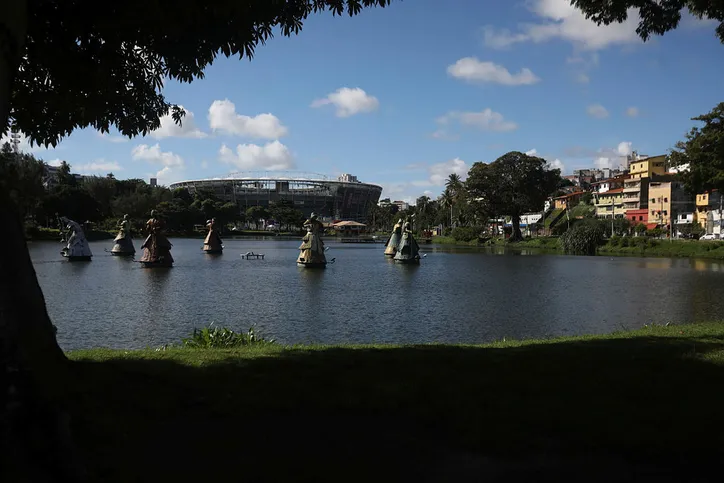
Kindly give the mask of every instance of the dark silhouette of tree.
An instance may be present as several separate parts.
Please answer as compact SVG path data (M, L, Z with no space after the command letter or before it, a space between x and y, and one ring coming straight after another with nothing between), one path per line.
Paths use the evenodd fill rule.
M682 16L682 11L686 10L697 18L708 18L721 22L716 29L716 36L724 43L724 3L720 0L609 0L605 1L597 0L571 0L571 4L581 10L585 16L598 24L608 25L614 23L622 23L628 19L628 9L637 8L640 19L636 32L645 42L653 35L662 35L677 28Z

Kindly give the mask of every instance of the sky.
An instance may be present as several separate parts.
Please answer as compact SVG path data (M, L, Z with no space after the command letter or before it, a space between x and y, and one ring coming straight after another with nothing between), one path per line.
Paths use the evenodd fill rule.
M118 178L157 177L162 185L182 180L222 177L234 172L289 171L316 173L334 177L346 172L383 187L382 197L410 201L421 195L438 196L449 173L465 176L473 162L490 162L509 151L536 153L567 174L578 168L619 166L621 156L633 150L650 155L664 154L696 124L690 118L707 112L724 99L724 47L715 36L715 23L686 16L677 30L644 43L636 36L637 14L634 9L626 23L600 27L587 20L565 0L403 0L383 9L366 10L356 17L334 17L328 13L309 17L298 37L277 36L257 49L253 60L223 57L207 70L205 78L186 85L169 79L162 90L168 101L183 106L187 112L182 127L163 117L160 129L144 137L126 139L113 132L103 135L92 129L78 130L52 150L22 142L21 148L54 165L67 160L75 173L102 175L112 172Z

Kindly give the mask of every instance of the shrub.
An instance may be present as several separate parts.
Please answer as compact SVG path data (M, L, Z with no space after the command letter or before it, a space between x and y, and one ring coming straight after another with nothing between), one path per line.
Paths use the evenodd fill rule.
M593 255L603 240L604 233L601 227L593 224L580 223L575 225L561 236L559 240L563 250L569 253Z
M275 343L273 339L267 340L257 335L252 327L245 333L237 333L230 329L226 328L212 327L211 325L202 329L195 329L190 337L182 339L183 346L189 348L231 348L252 345L270 344Z
M469 242L477 239L479 235L480 231L478 228L472 227L457 227L452 230L452 236L456 241L460 241Z

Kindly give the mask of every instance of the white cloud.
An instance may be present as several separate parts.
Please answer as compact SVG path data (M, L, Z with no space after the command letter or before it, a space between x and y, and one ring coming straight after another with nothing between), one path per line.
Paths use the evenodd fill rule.
M183 167L176 167L166 166L151 176L148 177L155 177L157 180L159 185L167 186L174 182L180 181L183 179L184 169Z
M590 82L590 78L588 74L581 72L576 75L575 80L575 81L579 83L586 84Z
M45 163L49 165L50 166L58 167L61 165L62 161L60 158L57 158L47 162Z
M520 72L516 74L512 74L503 66L487 61L484 62L475 57L466 57L459 60L447 68L447 73L454 78L465 80L469 82L485 82L494 83L511 86L528 85L535 84L541 80L528 68L522 68Z
M461 159L456 157L456 158L444 162L431 165L428 170L430 176L429 181L435 186L443 186L449 175L454 173L459 175L462 180L466 180L469 169L469 167L466 162Z
M99 160L89 163L73 166L73 171L81 174L85 174L91 172L97 172L99 171L107 173L113 171L122 171L123 167L117 162L113 161L106 161L100 158Z
M278 141L273 141L262 146L254 144L241 144L236 147L236 152L224 145L220 148L219 157L222 162L233 165L242 170L264 169L265 170L280 170L293 169L295 165L292 154L286 146Z
M636 44L642 42L635 32L639 21L639 16L636 9L628 9L628 19L622 23L615 23L608 25L598 25L594 22L585 18L581 11L571 5L570 0L532 0L528 3L533 14L541 19L538 23L519 24L519 32L512 32L506 29L497 29L491 26L483 27L484 39L485 46L495 48L504 48L520 43L527 42L540 43L557 39L571 42L578 48L585 50L600 50L612 45Z
M626 115L629 117L638 117L639 113L639 109L636 107L628 107L626 111Z
M538 154L536 149L535 148L525 152L526 155L531 156L537 156Z
M562 174L565 170L565 166L563 162L559 159L557 158L552 161L549 161L548 164L549 169L559 169Z
M109 142L116 143L123 143L129 141L130 139L126 137L122 136L113 136L107 133L103 133L99 131L96 131L96 135L102 139Z
M591 117L598 119L602 119L607 118L609 114L606 108L599 104L594 104L588 106L586 110L587 114Z
M207 169L209 165L208 162L209 161L204 160L200 163L200 167L203 169Z
M196 127L193 111L185 110L185 114L182 119L182 124L179 125L174 122L171 112L160 118L161 124L159 128L149 134L156 139L162 139L170 137L189 138L203 138L208 135Z
M632 152L632 142L625 142L626 141L619 143L619 144L616 150L619 156L626 156L631 154Z
M311 105L312 108L318 108L330 104L336 106L336 116L344 118L361 113L366 113L374 111L379 108L379 101L376 97L369 95L361 88L353 88L343 87L329 94L324 98L314 100Z
M172 152L162 152L158 143L153 146L142 144L134 147L131 153L132 159L137 160L142 160L154 164L160 165L171 168L183 168L185 164L184 160L178 155Z
M451 111L435 120L441 128L432 135L435 137L440 137L447 134L447 127L456 122L460 125L466 127L472 127L483 131L506 132L516 130L519 126L514 122L505 120L502 114L491 110L489 107L480 112L469 112Z
M215 131L219 131L228 134L264 139L276 139L288 135L288 129L281 123L280 119L270 113L260 114L252 117L236 113L235 106L229 99L223 100L215 100L209 108L208 117L210 128Z
M632 142L626 141L622 141L614 148L602 148L597 151L594 160L594 164L598 169L607 168L618 168L625 163L624 162L626 156L632 153Z

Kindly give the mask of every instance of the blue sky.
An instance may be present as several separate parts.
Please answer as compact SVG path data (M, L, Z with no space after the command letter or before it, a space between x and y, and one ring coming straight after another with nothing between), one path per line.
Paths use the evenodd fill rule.
M161 183L225 175L234 171L290 170L336 175L350 172L363 181L383 185L383 197L412 200L423 193L437 197L448 174L455 172L464 175L474 161L492 161L507 151L534 151L567 173L582 167L618 165L618 156L632 149L645 154L663 154L692 127L691 117L707 112L724 98L724 48L714 36L714 24L687 16L678 30L643 43L635 36L636 12L627 24L599 27L587 21L564 0L447 0L404 0L384 9L371 9L354 18L333 18L329 13L309 18L299 37L277 37L259 48L253 60L221 59L208 70L206 78L189 85L168 81L163 90L169 100L189 110L182 129L163 120L161 130L144 138L120 139L115 132L103 137L93 130L79 130L54 149L22 147L49 162L69 161L76 173L104 175L111 171L119 178L158 176Z

